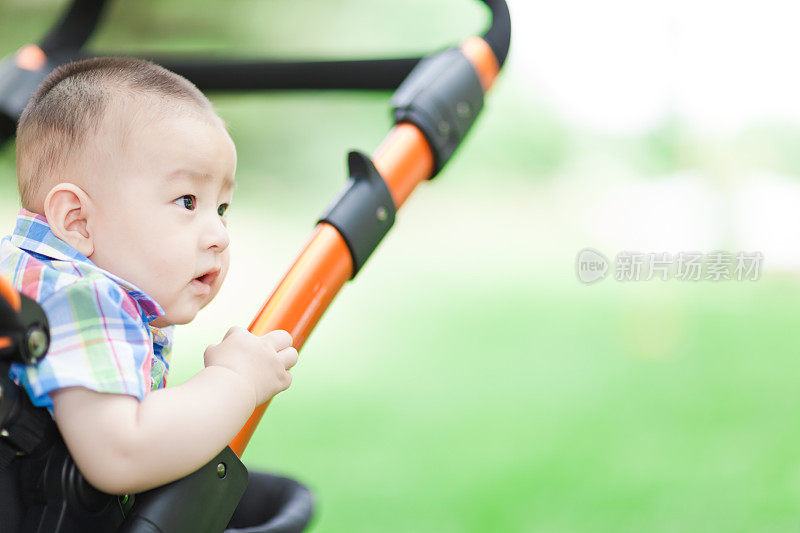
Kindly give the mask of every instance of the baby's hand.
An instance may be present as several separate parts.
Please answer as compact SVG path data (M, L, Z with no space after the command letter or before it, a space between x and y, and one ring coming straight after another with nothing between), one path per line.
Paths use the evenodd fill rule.
M253 386L255 392L257 405L261 405L273 396L289 387L292 377L288 370L294 366L298 359L297 350L291 346L293 337L285 330L276 330L259 337L238 325L230 328L220 343L207 347L204 356L205 366L219 366L227 368L238 374Z

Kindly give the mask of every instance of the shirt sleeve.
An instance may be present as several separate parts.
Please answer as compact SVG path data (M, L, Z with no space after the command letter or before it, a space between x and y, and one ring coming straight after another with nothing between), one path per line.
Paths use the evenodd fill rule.
M152 359L152 342L138 306L126 292L110 279L79 280L57 291L40 302L49 322L51 341L47 355L36 365L13 364L10 370L11 377L26 389L35 406L52 408L51 391L66 387L79 386L99 392L131 395L142 401L149 388L149 369Z

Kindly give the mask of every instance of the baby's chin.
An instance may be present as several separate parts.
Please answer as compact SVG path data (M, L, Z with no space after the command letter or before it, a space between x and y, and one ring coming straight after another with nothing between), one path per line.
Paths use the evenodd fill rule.
M162 316L150 322L150 325L156 327L161 328L174 325L178 325L178 324L170 320L166 316Z
M189 323L196 318L199 311L207 306L214 299L213 297L197 309L180 312L172 311L167 310L166 314L150 322L150 325L157 327L163 327L175 325L184 325Z
M197 313L196 312L189 314L181 314L173 316L168 313L150 322L150 325L161 328L176 325L184 325L190 323L196 317Z

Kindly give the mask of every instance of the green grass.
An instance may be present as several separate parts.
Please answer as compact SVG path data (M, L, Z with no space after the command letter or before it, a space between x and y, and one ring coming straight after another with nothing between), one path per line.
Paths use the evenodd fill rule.
M349 286L305 347L292 389L275 401L246 454L248 465L289 473L310 484L319 500L318 526L321 531L775 531L790 530L797 519L795 503L800 496L800 464L796 452L796 384L800 374L796 314L781 294L799 289L797 283L778 280L746 284L639 284L635 288L607 280L605 286L585 287L570 278L555 282L487 279L466 291L461 280L387 273L373 276L367 287ZM394 283L404 289L376 295L374 288Z

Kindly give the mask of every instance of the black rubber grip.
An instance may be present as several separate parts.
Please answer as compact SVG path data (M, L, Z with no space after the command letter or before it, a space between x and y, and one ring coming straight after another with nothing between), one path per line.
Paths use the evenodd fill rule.
M434 171L431 177L437 175L449 160L466 135L483 106L483 89L472 64L456 46L426 58L418 64L392 97L395 123L408 122L418 127L424 134L433 151L434 157Z
M344 239L350 252L353 264L352 280L394 223L396 210L390 191L369 157L361 152L352 151L348 154L349 178L345 186L318 221L328 223L335 227Z

